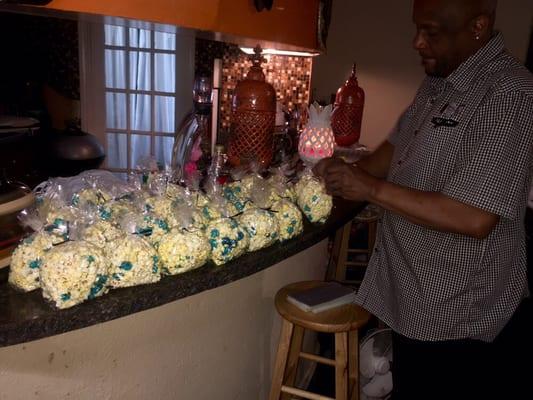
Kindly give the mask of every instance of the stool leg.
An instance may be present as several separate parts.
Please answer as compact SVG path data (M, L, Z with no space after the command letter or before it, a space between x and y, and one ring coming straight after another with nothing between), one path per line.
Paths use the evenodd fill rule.
M347 400L348 386L348 359L347 355L348 351L348 332L342 332L340 333L335 333L335 368L336 400Z
M336 272L339 254L343 236L343 232L344 228L342 227L336 231L331 252L331 254L327 268L325 280L327 281L334 280L336 276Z
M297 325L294 325L292 337L290 345L289 353L285 369L284 384L293 388L296 380L300 351L301 352L304 335L304 328ZM284 400L289 400L294 397L289 394L283 392L281 399Z
M349 386L350 400L359 400L359 361L358 357L359 353L358 330L354 330L349 332L348 336L349 364Z
M346 273L348 256L348 252L349 244L352 222L351 221L342 227L341 241L339 251L337 257L335 276L335 280L341 282L346 281Z
M287 361L287 357L289 352L291 338L294 326L293 324L283 318L277 353L273 374L271 390L269 400L279 400L283 383L283 379L285 374L285 369Z

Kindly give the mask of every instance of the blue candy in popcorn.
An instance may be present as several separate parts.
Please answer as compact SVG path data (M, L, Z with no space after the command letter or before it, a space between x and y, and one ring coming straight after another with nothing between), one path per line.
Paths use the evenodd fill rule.
M231 218L220 218L210 223L206 230L206 236L208 237L211 248L211 258L216 265L221 265L244 254L247 250L249 245L249 236L245 229L238 222Z

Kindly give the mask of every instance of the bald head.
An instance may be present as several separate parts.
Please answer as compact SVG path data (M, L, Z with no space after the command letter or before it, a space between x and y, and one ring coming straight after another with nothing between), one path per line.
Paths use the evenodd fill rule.
M455 31L462 28L476 17L484 16L488 19L491 31L494 24L497 5L497 0L415 0L415 8L420 8L430 10L434 18L440 22L451 31Z
M420 54L427 73L430 75L447 76L465 60L486 44L492 37L497 4L497 0L414 0L413 19L417 29L417 34L414 41L414 46Z

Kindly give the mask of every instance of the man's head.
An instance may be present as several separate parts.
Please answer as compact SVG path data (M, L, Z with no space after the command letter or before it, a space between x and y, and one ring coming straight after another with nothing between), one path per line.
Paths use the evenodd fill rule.
M413 42L414 47L420 54L426 73L431 76L446 77L452 72L463 62L489 41L493 30L497 0L414 0L413 19L416 26L416 35Z

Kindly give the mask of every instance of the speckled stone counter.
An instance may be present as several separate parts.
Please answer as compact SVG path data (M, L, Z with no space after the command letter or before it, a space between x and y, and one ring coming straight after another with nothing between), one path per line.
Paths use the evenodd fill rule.
M315 226L304 221L304 232L298 237L286 242L262 250L247 254L220 267L208 264L198 269L175 276L163 277L159 283L112 290L102 297L94 299L65 310L58 310L46 302L39 291L20 293L12 289L7 283L8 269L0 270L0 347L22 343L86 327L115 319L172 302L189 296L233 282L265 269L289 257L310 247L331 235L361 211L365 204L335 200L331 216L325 224Z

